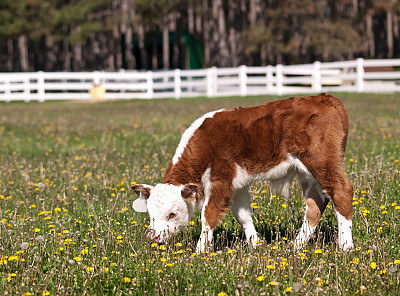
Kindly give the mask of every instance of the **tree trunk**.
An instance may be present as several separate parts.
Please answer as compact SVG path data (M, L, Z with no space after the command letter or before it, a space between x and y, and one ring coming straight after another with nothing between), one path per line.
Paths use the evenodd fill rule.
M128 19L134 15L134 11L130 4L131 2L127 0L122 0L121 7L122 14L121 25L121 32L125 37L124 42L125 42L124 46L125 46L123 54L124 59L122 67L129 69L133 69L136 68L136 61L133 52L133 31L132 26Z
M373 22L372 18L373 16L373 12L374 11L370 10L367 12L366 19L367 35L368 39L369 57L374 58L375 58L375 45L373 29Z
M142 68L145 69L149 69L148 59L147 52L145 46L145 37L144 28L143 24L138 24L138 43L140 55L140 59L142 64Z
M386 19L387 35L387 41L388 51L387 56L388 58L392 58L393 56L393 14L390 10L389 12L388 10Z
M353 0L353 16L354 18L357 17L358 13L358 0Z
M184 27L177 23L181 21L180 17L179 19L177 13L175 13L173 18L170 18L170 20L173 25L174 36L173 45L172 60L172 64L173 68L179 68L181 67L180 58L181 54L180 53L180 41L182 34L182 27Z
M200 3L198 7L197 5L197 9L195 19L195 23L196 33L198 34L202 34L203 32L203 28L202 23L203 25L202 18L201 5Z
M76 42L78 43L73 44L72 49L73 53L72 68L73 71L77 71L82 70L83 65L82 64L82 46L81 42ZM80 27L78 27L73 30L77 33L80 31Z
M136 64L135 55L134 57L133 50L133 37L132 39L133 33L132 26L128 26L125 35L125 56L126 68L129 69L135 69L137 65Z
M399 37L399 19L397 14L394 14L393 17L393 33L395 38L398 39Z
M235 67L239 66L238 54L237 49L237 42L236 37L237 33L236 30L235 25L234 25L237 20L235 20L235 12L237 8L234 0L229 0L228 3L229 8L230 8L228 12L229 30L229 35L228 39L230 52L231 60L231 67Z
M69 48L69 42L68 38L65 37L63 41L63 46L64 64L64 71L70 71L71 69L71 56Z
M159 68L158 61L158 50L157 37L153 37L152 55L152 70L153 68L155 70Z
M105 37L104 40L107 45L106 44L106 48L103 48L101 47L102 52L107 56L107 70L112 71L114 71L116 67L115 64L115 48L114 39L109 37L111 37L115 34L113 34L107 38L107 36L103 36Z
M219 6L219 0L216 0L212 1L212 15L210 21L210 33L212 36L212 41L210 45L211 60L211 64L214 66L220 66L221 60L221 53L218 51L220 38L219 33L219 31L217 27L218 18Z
M93 54L89 55L90 59L90 68L97 68L98 66L98 62L97 62L101 53L100 48L100 41L99 39L101 35L97 37L91 35L90 40L91 40L89 49L92 53ZM103 65L102 65L103 67L105 66Z
M162 50L163 64L163 68L165 69L169 69L170 67L169 58L170 56L169 43L168 16L166 16L163 23L162 28Z
M74 70L72 71L78 71L82 70L83 67L82 62L82 47L81 42L79 42L73 45L73 52L74 56L72 69Z
M203 0L202 4L203 6L203 23L204 53L204 63L207 68L211 65L211 57L210 38L210 34L211 34L210 30L210 26L208 18L208 5L207 0Z
M47 35L45 37L45 45L46 51L45 49L44 70L45 70L49 71L54 70L57 59L56 49L56 45L52 42L51 36Z
M249 20L250 26L255 26L256 24L256 15L257 11L256 10L257 0L250 0L250 7L248 15L249 15Z
M195 28L194 21L194 16L193 1L189 1L188 5L188 9L187 11L188 15L187 19L188 25L188 30L189 34L193 35L194 33L194 26Z
M260 52L261 66L267 66L267 45L268 44L265 43L261 44L260 48Z
M7 71L11 71L15 70L14 67L14 50L13 39L11 38L10 37L7 41L7 56L6 69Z
M217 2L218 8L218 30L219 40L218 47L220 54L220 66L225 67L229 66L231 65L229 55L228 47L226 42L227 38L226 29L225 19L225 15L224 10L222 4L222 0L213 0Z
M115 25L113 28L113 37L111 41L113 44L115 59L115 69L121 69L122 67L122 59L121 40L121 33L118 25ZM114 53L109 53L112 54Z
M29 67L28 56L28 51L27 36L25 35L20 35L18 38L18 43L19 57L20 67L21 71L28 71Z

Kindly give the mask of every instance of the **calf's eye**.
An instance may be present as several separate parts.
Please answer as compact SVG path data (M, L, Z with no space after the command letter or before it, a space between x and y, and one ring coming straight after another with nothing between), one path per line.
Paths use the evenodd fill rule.
M175 217L176 215L176 213L170 213L168 219L171 219Z

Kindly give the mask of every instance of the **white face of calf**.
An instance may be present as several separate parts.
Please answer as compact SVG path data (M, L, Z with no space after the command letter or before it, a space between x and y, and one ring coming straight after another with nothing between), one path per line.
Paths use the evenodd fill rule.
M183 185L177 186L169 184L158 184L155 186L146 185L135 185L131 187L140 197L133 202L133 209L139 212L148 212L150 217L150 237L154 240L160 243L164 242L170 234L172 234L180 230L189 223L193 216L196 200L197 185Z

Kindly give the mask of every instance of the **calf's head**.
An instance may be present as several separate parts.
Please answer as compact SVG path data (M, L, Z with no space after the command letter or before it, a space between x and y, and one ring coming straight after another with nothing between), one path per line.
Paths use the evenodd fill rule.
M140 197L133 202L133 210L140 212L149 212L150 220L149 234L150 238L160 243L164 242L170 234L172 234L183 228L193 218L196 201L200 195L200 187L195 184L180 185L178 186L170 184L158 184L154 186L142 184L137 184L132 186L132 188Z

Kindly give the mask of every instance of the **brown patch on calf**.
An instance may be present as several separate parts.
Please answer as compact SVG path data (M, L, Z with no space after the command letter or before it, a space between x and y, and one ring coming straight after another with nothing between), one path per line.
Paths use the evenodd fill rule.
M315 227L318 223L326 207L329 202L329 199L325 198L324 201L320 196L315 184L309 189L306 199L306 204L308 208L307 207L306 218L308 219L310 227ZM303 187L303 192L307 189Z

